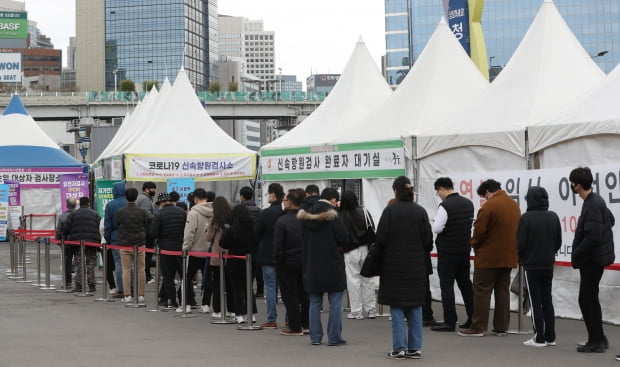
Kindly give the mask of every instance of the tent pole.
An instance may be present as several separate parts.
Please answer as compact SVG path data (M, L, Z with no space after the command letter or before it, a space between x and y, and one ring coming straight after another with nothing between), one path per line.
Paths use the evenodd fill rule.
M414 200L417 204L419 201L419 195L421 191L420 189L419 166L419 159L417 159L417 140L415 136L411 136L411 155L413 180L415 196Z

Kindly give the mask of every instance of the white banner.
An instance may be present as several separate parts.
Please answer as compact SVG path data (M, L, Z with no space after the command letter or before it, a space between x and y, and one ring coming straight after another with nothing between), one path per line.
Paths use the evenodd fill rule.
M165 181L170 178L193 178L197 181L254 179L255 170L255 154L210 154L186 156L180 155L163 157L155 155L127 154L125 160L126 173L128 181Z
M485 173L480 172L464 173L456 173L451 175L456 191L473 201L476 213L485 200L476 194L476 190L482 181L491 178L501 183L501 188L519 203L522 212L527 211L527 203L525 197L530 186L543 186L549 194L549 210L556 212L560 218L563 236L562 246L556 256L556 261L570 263L572 244L583 201L571 191L570 184L568 177L572 168L560 168L558 169L524 170L516 171L504 171ZM590 166L594 177L593 190L603 198L615 217L616 221L620 220L620 164L609 164L611 165ZM616 253L620 255L620 224L616 224L613 230L616 243ZM620 258L616 258L616 263L620 263Z
M22 53L0 53L0 82L5 83L22 83Z

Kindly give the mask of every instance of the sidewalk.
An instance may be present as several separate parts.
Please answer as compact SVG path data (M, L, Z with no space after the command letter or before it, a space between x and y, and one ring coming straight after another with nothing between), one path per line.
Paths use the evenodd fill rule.
M422 364L426 366L497 366L501 367L524 366L620 366L614 358L620 351L620 327L604 325L611 349L601 354L582 354L575 351L575 343L587 338L583 321L558 319L556 327L558 338L556 347L532 348L521 345L532 334L460 338L456 333L432 332L426 327L422 360L393 361L385 359L385 353L391 349L391 328L387 317L380 317L374 320L354 320L344 319L343 336L348 342L345 346L329 347L325 344L318 346L311 346L308 337L280 335L278 330L243 331L237 330L237 325L216 325L210 323L211 315L194 312L195 318L179 318L174 312L146 313L144 308L138 309L127 308L117 300L113 303L93 302L100 294L100 289L94 297L77 297L73 295L40 290L36 287L7 279L5 272L9 267L8 244L0 242L0 329L1 366L20 367L40 366L53 367L90 366L196 366L200 365L221 366L317 366L338 365L359 367L398 364ZM55 247L52 261L53 283L60 284L58 252ZM28 279L36 279L36 246L29 245L32 261L29 267ZM155 286L147 285L146 301L149 309L154 308ZM257 318L260 323L264 321L264 300L258 299L259 312ZM284 307L278 303L279 323L283 323ZM441 305L435 301L435 316L441 318ZM513 312L511 327L516 328L516 316ZM529 319L525 318L523 323L529 328Z

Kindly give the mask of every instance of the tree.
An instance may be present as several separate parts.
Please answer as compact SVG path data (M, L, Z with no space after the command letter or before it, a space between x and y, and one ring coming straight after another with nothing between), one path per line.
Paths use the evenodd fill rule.
M143 82L143 86L145 91L150 92L153 86L155 86L158 90L159 88L159 82L156 80L148 80Z
M236 81L232 81L228 83L228 91L235 92L239 91L238 90L238 83Z
M213 93L218 92L221 90L221 86L219 82L218 81L214 81L210 83L209 88L208 87L209 92Z
M119 87L120 91L128 91L132 92L135 91L135 85L134 81L130 80L121 80L119 83Z

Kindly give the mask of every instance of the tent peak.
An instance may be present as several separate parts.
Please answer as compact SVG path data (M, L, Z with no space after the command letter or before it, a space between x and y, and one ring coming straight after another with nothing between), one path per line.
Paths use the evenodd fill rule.
M362 35L360 35L358 41L358 43L364 43L364 41Z
M16 114L20 114L28 116L29 114L26 110L21 100L17 94L14 94L11 99L4 112L3 111L3 115Z

